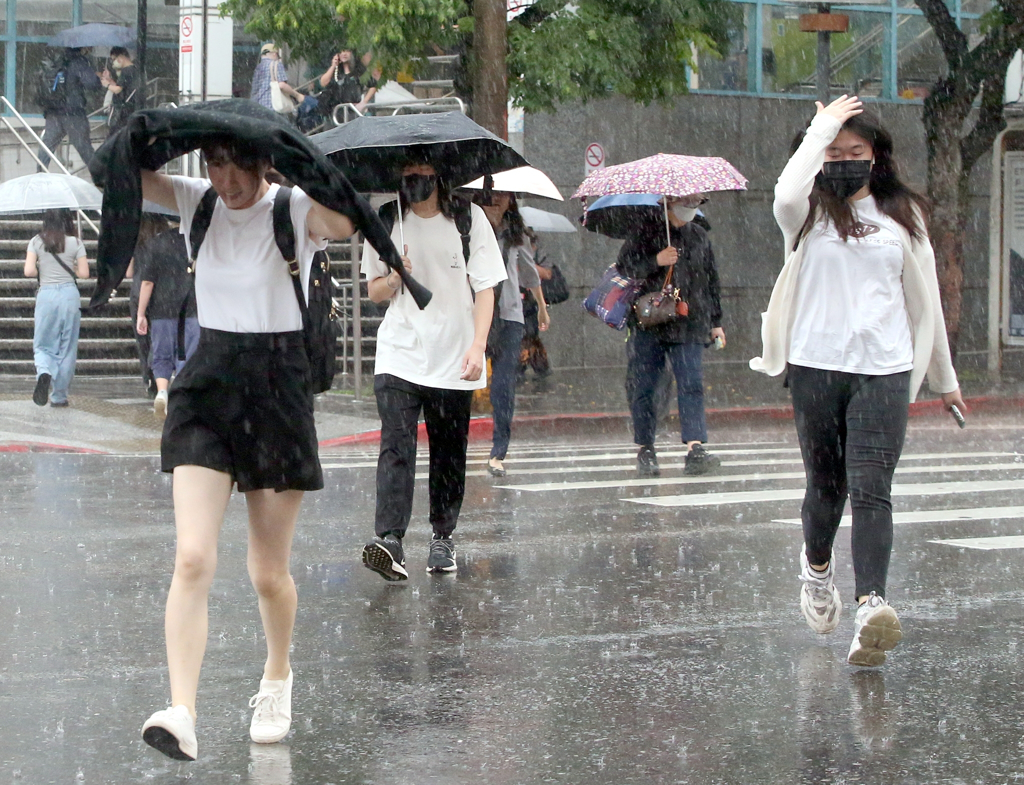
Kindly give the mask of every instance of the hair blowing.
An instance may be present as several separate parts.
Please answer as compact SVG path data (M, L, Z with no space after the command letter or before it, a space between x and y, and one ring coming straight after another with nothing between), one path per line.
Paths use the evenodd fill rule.
M66 236L79 237L69 209L55 209L44 212L42 229L39 234L43 242L44 249L49 253L54 255L65 252Z
M869 190L881 211L906 229L912 238L921 240L925 236L925 228L919 223L914 207L918 208L926 221L928 203L925 198L905 185L899 177L893 155L893 139L874 114L865 111L848 119L841 128L865 140L871 145L874 157L869 179ZM818 220L818 209L820 206L826 224L831 220L843 241L856 233L857 225L849 200L841 199L822 189L815 183L809 196L810 210L796 240L797 245ZM800 131L791 145L791 155L796 152L805 137L805 131Z

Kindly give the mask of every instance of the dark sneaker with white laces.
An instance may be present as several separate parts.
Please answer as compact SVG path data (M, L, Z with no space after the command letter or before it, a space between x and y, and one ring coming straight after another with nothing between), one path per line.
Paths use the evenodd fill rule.
M640 447L637 456L637 472L640 477L656 477L660 476L660 469L653 445L644 445Z
M405 567L404 551L400 540L393 535L389 534L385 538L375 537L362 548L362 561L365 566L381 575L385 580L392 581L408 580L408 573Z
M451 537L439 537L435 535L431 541L427 565L426 569L428 573L447 572L453 572L457 570L455 547Z
M707 452L701 444L695 444L690 449L685 458L685 463L684 474L689 476L706 474L715 470L719 467L721 462L718 457Z

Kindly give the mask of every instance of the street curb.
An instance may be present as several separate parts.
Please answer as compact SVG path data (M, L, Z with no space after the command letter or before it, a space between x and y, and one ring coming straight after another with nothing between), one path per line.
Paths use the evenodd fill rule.
M0 453L52 453L75 454L88 454L105 455L110 453L100 450L56 444L33 442L6 442L0 444Z
M610 427L629 428L631 415L627 412L609 413L577 413L542 415L528 415L516 417L513 422L513 435L558 435L570 432L577 434L599 430L604 431ZM711 409L706 410L707 423L713 425L733 425L768 420L789 420L793 418L793 407L786 405ZM1024 411L1024 397L977 396L965 398L969 414L974 411L991 413L1016 409ZM335 447L379 444L381 432L377 429L321 441L319 447L327 449ZM489 416L471 418L468 437L471 442L489 441L492 436L493 418ZM935 415L942 413L941 398L911 403L908 414L912 417ZM418 433L419 439L426 438L425 423L420 423Z

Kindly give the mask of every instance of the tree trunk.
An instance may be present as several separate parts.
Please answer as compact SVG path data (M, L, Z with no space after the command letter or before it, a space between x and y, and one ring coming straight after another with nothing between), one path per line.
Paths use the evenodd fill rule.
M965 176L961 155L961 140L963 124L971 102L938 90L925 101L931 104L924 113L924 118L928 153L928 179L927 194L931 204L929 233L935 253L938 280L947 333L952 355L956 357L962 310L962 288L964 273L964 250L965 212L963 180Z
M475 121L485 128L503 139L507 139L507 112L508 94L506 58L507 54L506 5L505 0L473 0L474 32L473 36L474 62L473 99L472 114Z

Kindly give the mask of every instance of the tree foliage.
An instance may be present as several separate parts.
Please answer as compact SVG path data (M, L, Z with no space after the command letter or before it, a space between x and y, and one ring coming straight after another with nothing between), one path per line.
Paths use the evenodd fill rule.
M508 24L508 53L509 93L516 104L532 111L552 109L558 102L589 99L619 93L644 104L687 92L687 67L693 67L695 53L721 54L727 50L729 33L739 24L740 7L724 0L540 0ZM422 57L445 52L472 54L473 21L471 0L227 0L224 10L246 21L247 31L289 45L294 53L311 60L330 42L346 41L360 51L371 50L385 77L422 70ZM468 67L472 57L466 57L461 66Z

